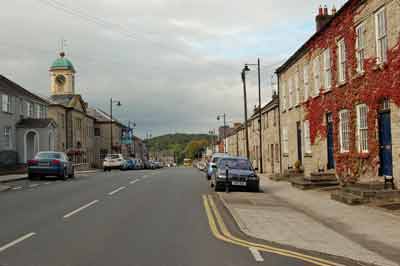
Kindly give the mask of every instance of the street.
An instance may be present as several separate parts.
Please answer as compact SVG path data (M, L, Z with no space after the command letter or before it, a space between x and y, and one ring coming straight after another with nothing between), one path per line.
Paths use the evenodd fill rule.
M243 240L228 241L215 238L210 221L211 207L217 205L213 200L206 202L207 195L212 198L210 190L202 172L193 169L173 168L154 171L135 171L127 172L115 171L78 177L71 181L32 181L36 186L29 185L17 190L12 189L0 194L0 208L2 228L0 232L0 266L27 265L38 266L119 265L280 265L311 265L306 261L293 257L257 251L265 248L255 248ZM230 232L237 233L227 215L223 214ZM315 265L333 265L319 262ZM21 187L21 180L15 185Z

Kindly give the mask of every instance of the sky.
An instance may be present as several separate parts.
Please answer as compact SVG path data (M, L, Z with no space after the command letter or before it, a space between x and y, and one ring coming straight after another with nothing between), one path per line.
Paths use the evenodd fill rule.
M215 117L226 112L227 123L243 122L243 90L240 73L245 63L256 63L259 57L261 61L262 102L267 103L271 98L275 82L273 78L274 70L301 46L315 32L315 17L319 5L341 7L346 0L251 0L247 1L229 0L34 0L14 0L2 3L2 14L0 18L0 73L34 93L44 96L50 96L49 67L61 50L61 40L66 39L65 52L76 68L76 93L81 94L90 106L108 110L110 97L121 101L122 106L113 108L114 115L122 122L135 121L136 125L135 134L143 138L148 134L155 136L170 133L206 133L222 124ZM248 87L248 106L250 114L258 101L257 70L253 66L247 75Z

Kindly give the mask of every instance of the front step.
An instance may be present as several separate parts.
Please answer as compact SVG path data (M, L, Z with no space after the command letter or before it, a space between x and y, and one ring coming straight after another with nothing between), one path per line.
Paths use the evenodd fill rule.
M347 192L340 190L341 191L336 191L331 194L331 199L350 205L357 205L364 204L369 202L368 199L366 199L360 196Z
M309 176L305 176L304 179L310 181L314 182L323 181L337 181L337 179L335 173L321 172L311 172Z
M335 186L339 185L339 183L336 179L334 180L329 180L323 181L325 180L317 181L311 181L301 177L297 177L295 178L291 178L290 181L292 185L293 186L300 189L304 190L318 188L324 187Z

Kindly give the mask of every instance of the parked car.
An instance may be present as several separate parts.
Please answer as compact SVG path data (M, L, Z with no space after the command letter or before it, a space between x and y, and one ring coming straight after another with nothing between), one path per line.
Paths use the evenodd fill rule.
M70 161L68 157L65 153L61 152L55 152L49 151L47 152L41 152L37 153L35 157L27 162L28 166L28 178L31 179L38 177L55 176L63 178L65 180L68 178L73 178L75 173L74 172L74 167L72 161Z
M126 159L128 160L124 160L121 170L134 170L135 168L135 164L134 160L130 159Z
M124 161L125 161L122 155L123 154L108 154L104 159L103 163L103 167L104 171L109 171L112 169L122 169Z
M236 186L245 188L249 191L259 192L259 178L256 173L251 164L249 160L243 157L238 157L226 156L217 161L216 171L214 171L212 180L211 184L215 189L215 191L225 190L229 191L231 188Z
M151 169L151 162L147 160L145 160L144 163L144 169Z
M216 164L219 159L226 156L226 154L222 153L214 153L211 158L209 162L208 162L206 174L207 179L210 180L213 174L215 167L216 169Z

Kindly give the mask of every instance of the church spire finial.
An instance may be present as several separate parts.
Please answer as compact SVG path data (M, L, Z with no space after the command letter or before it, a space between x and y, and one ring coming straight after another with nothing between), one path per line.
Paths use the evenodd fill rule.
M61 57L65 57L65 47L67 46L66 41L66 40L62 38L60 42L60 51L61 49L60 55Z

